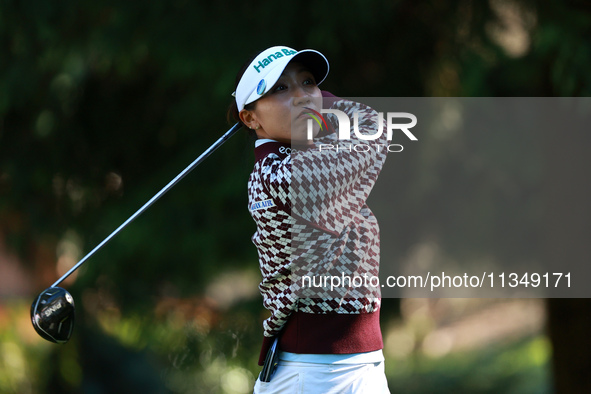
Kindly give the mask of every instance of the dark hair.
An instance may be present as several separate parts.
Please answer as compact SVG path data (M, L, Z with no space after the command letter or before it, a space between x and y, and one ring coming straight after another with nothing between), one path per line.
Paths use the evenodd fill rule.
M227 117L228 123L238 122L243 127L248 129L248 134L253 140L257 140L256 132L253 130L247 128L240 118L238 109L235 98L233 99L227 111ZM234 91L236 91L239 82L250 64L258 54L258 53L250 57L248 61L243 64L236 76L234 87ZM244 109L249 110L254 110L257 102L252 102L244 106Z

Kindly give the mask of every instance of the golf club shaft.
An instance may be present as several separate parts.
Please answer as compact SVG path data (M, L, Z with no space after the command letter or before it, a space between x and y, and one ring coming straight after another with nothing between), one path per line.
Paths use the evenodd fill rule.
M55 287L69 276L93 255L97 251L101 248L125 227L145 211L149 207L177 183L186 175L197 166L241 128L241 124L237 123L196 159L172 180L122 224L93 249L66 273L54 283L51 287Z

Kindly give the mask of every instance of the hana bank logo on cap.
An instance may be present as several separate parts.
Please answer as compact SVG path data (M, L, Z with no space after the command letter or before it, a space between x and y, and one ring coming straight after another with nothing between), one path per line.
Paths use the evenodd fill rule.
M265 56L267 53L267 51L274 50L275 48L279 49L279 47L274 47L260 54L255 60L255 62L258 58L258 64L252 64L253 68L259 73L267 66L271 64L275 60L276 60L285 56L291 56L296 55L297 51L287 47ZM259 58L263 55L261 59Z
M328 75L329 65L327 60L320 52L308 49L300 51L284 46L276 46L267 49L255 57L242 76L233 95L235 97L238 110L241 111L246 105L255 101L264 95L269 89L273 87L290 61L296 59L310 69L319 85Z
M260 74L262 70L271 64L275 60L279 59L285 56L293 56L298 52L289 48L284 48L280 51L276 51L275 53L272 53L267 56L260 59L261 55L257 56L258 64L251 64L255 71ZM256 91L257 95L261 96L265 93L267 85L266 81L263 77L258 83Z

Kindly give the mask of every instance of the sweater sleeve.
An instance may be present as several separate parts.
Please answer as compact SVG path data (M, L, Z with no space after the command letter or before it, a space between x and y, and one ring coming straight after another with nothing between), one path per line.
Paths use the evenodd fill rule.
M383 128L383 121L379 121L379 114L371 108L362 104L340 99L331 107L346 114L352 127L357 122L359 132L363 135L372 135L378 133L378 127L382 125L381 136L372 141L362 140L353 129L348 139L338 139L334 132L316 141L314 148L301 152L291 153L291 180L289 192L292 217L311 223L327 232L338 235L360 214L375 183L386 158L387 150L386 132ZM336 116L327 116L336 130Z

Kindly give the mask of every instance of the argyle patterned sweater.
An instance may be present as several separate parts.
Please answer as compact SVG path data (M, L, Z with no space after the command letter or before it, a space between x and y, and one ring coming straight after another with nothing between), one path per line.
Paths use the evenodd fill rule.
M276 142L266 142L255 149L255 165L248 182L249 210L258 227L252 239L258 251L260 268L263 279L259 286L264 306L272 315L263 322L264 338L259 361L260 366L273 339L280 334L280 350L297 353L318 354L344 354L374 351L383 347L379 321L380 296L379 287L349 285L354 277L377 277L379 268L379 230L377 220L365 202L386 158L387 146L385 129L380 138L373 141L361 141L351 129L351 140L337 140L337 117L330 114L325 117L329 129L323 137L315 139L315 145L302 150ZM358 128L362 134L375 134L378 126L377 112L365 105L338 99L323 91L325 108L336 109L345 113L353 126L355 111L358 115ZM331 287L333 277L349 281L347 286ZM363 147L361 143L372 146Z

